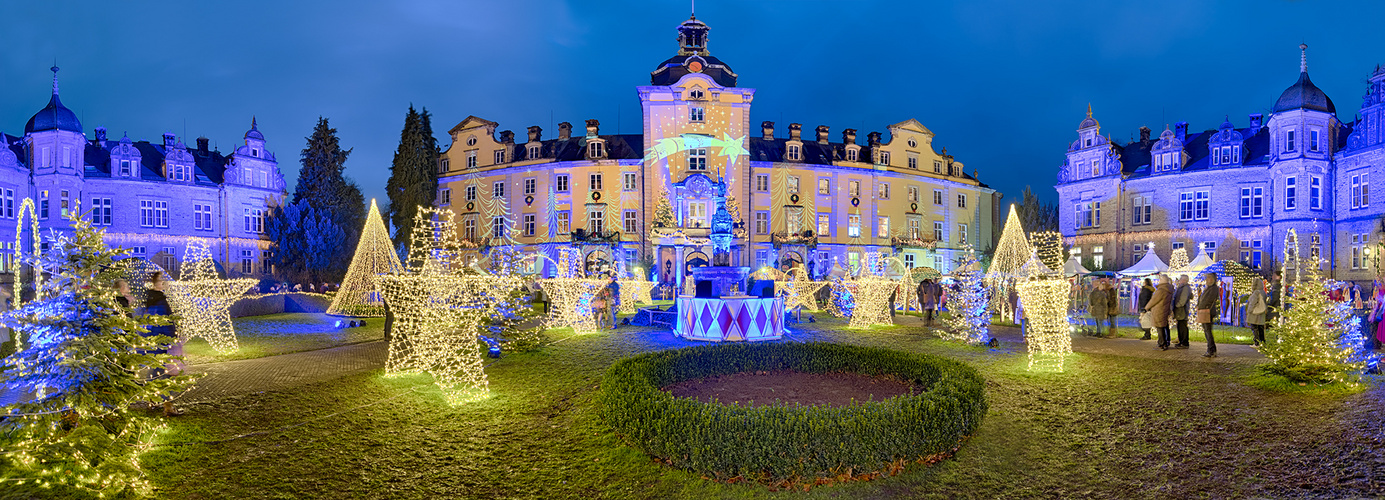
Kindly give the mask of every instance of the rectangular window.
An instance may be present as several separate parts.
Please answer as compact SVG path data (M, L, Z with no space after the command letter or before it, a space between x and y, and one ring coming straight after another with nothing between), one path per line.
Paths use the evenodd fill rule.
M1285 137L1285 152L1291 152L1296 150L1295 145L1295 131L1292 129L1287 129Z
M1252 187L1251 204L1251 217L1255 218L1259 218L1263 216L1263 203L1264 187Z
M1241 188L1240 207L1240 218L1251 218L1251 188L1247 187Z
M465 187L465 197L466 201L472 201L476 200L477 194L477 189L475 185L470 185ZM450 193L448 197L450 200Z
M889 216L879 216L878 220L877 237L882 238L886 238L890 236L889 229Z
M1296 177L1287 177L1285 185L1285 210L1292 210L1296 208Z
M120 176L131 176L131 161L127 160L121 160L120 165Z
M561 193L565 193L569 191L569 183L570 177L566 174L560 174L555 177L555 191Z
M3 189L3 206L0 206L0 210L3 210L3 216L9 218L15 218L15 194L13 189Z
M525 236L534 236L536 229L536 214L523 214L523 230Z
M533 178L525 178L524 181L524 195L532 195L536 194L536 187L537 179Z
M692 171L707 171L707 148L693 148L688 151L688 169Z
M934 221L934 232L933 237L934 241L939 242L944 242L945 238L943 222L939 221Z
M1310 130L1310 140L1309 147L1310 151L1315 152L1319 152L1319 131L1315 129Z
M786 149L786 158L792 161L796 161L800 159L800 145L788 145Z
M755 181L756 191L763 192L769 191L769 174L756 174Z
M944 198L942 190L936 190L936 188L933 192L933 201L935 205L944 205L943 199Z
M1220 154L1222 164L1231 164L1231 146L1224 146L1219 149L1221 149L1221 156Z
M1132 196L1132 225L1151 224L1152 203L1152 199L1147 196Z
M1361 173L1360 178L1361 198L1360 207L1364 208L1369 206L1369 187L1366 173Z
M786 189L789 194L795 194L799 193L800 183L800 178L797 176L790 176L786 178L787 184Z
M958 245L966 245L968 241L968 228L967 224L958 224L959 234Z
M440 188L438 195L438 201L439 205L450 205L450 188Z
M541 157L540 146L538 145L532 145L527 147L527 159L537 159Z
M503 239L505 236L505 219L501 216L492 216L492 238L497 239Z
M622 178L623 190L628 192L637 190L637 177L636 173L630 172L622 173Z
M1185 243L1181 241L1174 241L1171 245L1171 249L1175 250L1182 249L1185 247Z
M957 208L967 208L967 193L957 193Z
M556 225L558 234L564 234L571 233L571 224L570 213L566 211L556 213L557 224Z
M702 227L707 226L707 204L703 202L688 202L687 207L688 220L686 222L687 227Z
M903 261L906 268L912 269L916 267L915 260L915 255L911 253L905 253L903 256Z
M91 217L91 223L94 225L103 225L107 226L111 225L111 212L112 198L95 198L92 200Z
M466 217L463 222L463 238L469 240L476 240L476 220L471 217Z
M1241 146L1237 145L1233 145L1232 150L1231 163L1235 164L1241 161L1240 157L1241 153Z
M263 232L263 209L244 208L244 231L247 233L258 234ZM166 206L166 202L156 202L155 213L158 219L158 203L162 203Z
M888 200L890 196L890 187L888 183L881 183L878 187L878 199Z
M1361 202L1360 175L1355 175L1351 177L1351 194L1350 209L1358 209L1361 205L1360 200Z
M475 168L477 165L477 151L467 151L466 154L466 169Z
M826 237L831 237L830 228L830 214L818 214L817 219L817 233Z
M1215 260L1215 258L1217 243L1212 241L1203 242L1202 247L1207 256ZM1196 257L1196 255L1193 256Z
M601 142L597 142L593 141L588 143L588 158L600 158L604 157L604 144Z
M260 268L260 272L263 274L272 274L272 269L270 263L271 251L267 250L263 250L261 253Z
M1310 209L1314 210L1318 210L1322 208L1321 199L1321 177L1317 176L1312 176L1310 183Z
M447 158L441 158L439 162L439 169L440 173L444 173L448 171L450 164L450 160Z
M698 106L693 106L689 108L690 114L689 118L691 122L703 122L705 118L705 108Z
M855 273L859 271L860 267L860 253L853 251L848 253L848 265L850 272Z
M212 230L211 221L211 214L212 206L209 204L194 204L194 229L199 230L210 231Z
M623 228L625 233L632 235L638 233L637 214L637 210L625 210L623 213Z
M589 176L589 189L594 191L598 191L602 189L602 185L603 181L601 173L590 173Z
M1091 164L1091 173L1092 177L1097 177L1101 176L1100 160L1092 160L1090 166Z
M908 201L915 203L919 202L919 189L915 186L909 186L907 189Z
M921 238L921 230L920 226L921 222L919 218L915 217L909 217L908 223L909 225L909 238Z
M790 234L797 234L803 232L803 208L800 206L790 206L784 208L786 231Z
M168 227L168 201L156 201L154 204L155 227L164 228ZM262 210L256 210L257 217L256 232L262 232Z
M860 196L860 181L849 181L848 186L848 192L849 196L856 197Z
M141 227L154 227L153 208L153 200L140 200L140 223Z
M918 160L917 156L911 155L907 158L907 164L908 168L914 169L918 168L917 164Z
M1210 213L1209 211L1210 191L1197 191L1195 198L1195 220L1208 220Z
M39 212L39 218L45 220L49 218L49 191L47 190L40 191Z
M1219 153L1219 149L1215 147L1211 149L1210 160L1213 166L1222 164Z
M506 155L504 150L495 150L494 153L494 164L500 164L505 163Z
M934 168L934 172L940 174L942 173L942 162L938 160L933 161Z
M825 177L819 177L817 190L820 195L826 195L830 193L830 179Z
M885 165L890 165L890 152L882 151L879 156L880 158L880 164Z
M70 207L70 196L68 190L61 190L60 207L60 211L61 215L65 217L68 215L68 211Z
M857 162L859 157L859 150L854 148L846 150L847 161Z
M598 210L592 210L588 212L588 231L595 234L601 234L604 230L604 215L602 211Z
M253 263L254 263L253 252L252 250L241 250L241 272L244 274L251 274L254 268Z
M756 234L768 234L769 230L769 212L755 212L755 226Z
M1093 222L1093 227L1099 227L1101 224L1101 201L1092 202Z
M492 191L493 198L501 198L505 197L505 189L506 185L504 181L498 181L493 183L493 193Z

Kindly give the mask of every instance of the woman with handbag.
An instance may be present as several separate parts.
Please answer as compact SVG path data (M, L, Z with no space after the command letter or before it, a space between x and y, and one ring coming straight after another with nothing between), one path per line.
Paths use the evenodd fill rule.
M1137 311L1139 314L1140 326L1144 333L1144 335L1141 340L1151 340L1151 330L1154 326L1153 317L1148 313L1147 308L1148 303L1153 298L1154 289L1152 282L1149 278L1144 278L1139 293L1137 303Z
M1197 320L1202 326L1207 344L1207 351L1202 357L1216 357L1216 346L1213 331L1213 322L1220 313L1220 299L1221 291L1218 285L1218 276L1214 273L1206 273L1205 278L1205 286L1199 297L1196 310Z
M1373 335L1375 342L1375 348L1378 349L1385 344L1385 288L1384 284L1377 284L1373 300L1374 304L1371 315L1371 320L1374 327Z
M1252 330L1254 346L1259 346L1265 343L1265 332L1266 314L1269 310L1264 290L1264 284L1263 279L1257 277L1252 280L1251 294L1246 307L1247 314L1246 320Z

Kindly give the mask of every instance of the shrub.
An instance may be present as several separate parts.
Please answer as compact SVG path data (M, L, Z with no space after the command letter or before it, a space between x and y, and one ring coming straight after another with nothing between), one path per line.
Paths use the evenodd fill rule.
M607 371L602 386L603 413L610 425L632 445L673 466L724 479L737 477L766 482L809 482L814 479L887 470L905 461L926 460L950 453L977 428L987 408L984 397L984 381L975 369L945 358L873 348L824 343L734 344L717 344L643 354L618 361ZM873 376L893 376L923 387L923 392L841 407L782 405L754 407L701 402L690 398L676 398L659 388L684 380L746 372L784 370L821 374L847 372Z

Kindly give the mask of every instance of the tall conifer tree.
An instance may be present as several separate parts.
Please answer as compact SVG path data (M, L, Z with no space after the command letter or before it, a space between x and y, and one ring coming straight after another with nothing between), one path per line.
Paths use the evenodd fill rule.
M419 206L432 206L436 195L438 151L437 142L432 133L430 115L425 107L420 113L411 105L407 113L399 144L391 166L391 176L387 184L387 193L389 198L388 217L394 229L393 240L397 248L407 248L415 216Z
M365 199L356 184L343 176L344 164L352 150L342 149L335 129L330 127L328 120L321 117L301 154L302 165L291 203L296 210L288 209L272 210L267 229L277 246L274 261L292 279L314 282L341 280L350 261L350 252L356 245L365 217ZM307 246L296 249L298 243Z

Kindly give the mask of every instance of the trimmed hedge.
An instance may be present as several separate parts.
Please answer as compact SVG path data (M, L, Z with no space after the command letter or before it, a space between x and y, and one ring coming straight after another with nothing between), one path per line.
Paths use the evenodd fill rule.
M951 452L978 427L985 413L984 381L976 369L946 358L873 348L826 343L725 343L649 353L620 360L608 369L602 384L603 413L609 424L632 445L673 466L724 479L736 477L769 482L793 482L886 470L902 461L924 460ZM659 388L684 380L746 372L791 370L816 374L846 372L875 376L892 375L925 387L922 393L841 407L782 405L755 407L702 402L689 398L677 398Z

